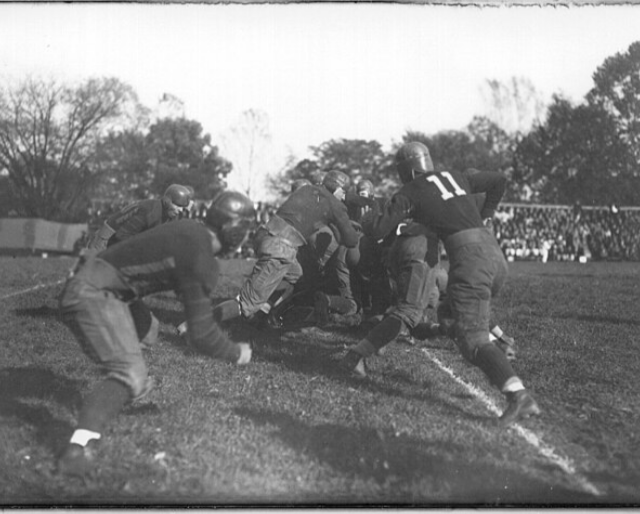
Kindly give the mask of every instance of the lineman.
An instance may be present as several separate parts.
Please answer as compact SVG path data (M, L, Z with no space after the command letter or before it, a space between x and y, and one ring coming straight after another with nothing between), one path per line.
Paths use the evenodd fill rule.
M311 236L320 229L331 224L336 227L341 244L349 248L357 247L359 236L348 218L346 206L343 201L350 177L340 171L330 171L324 176L322 185L305 185L294 191L280 207L267 223L259 228L254 239L257 259L251 275L244 284L238 297L224 302L216 306L214 314L218 320L222 321L239 317L259 321L268 315L272 307L288 298L293 292L293 286L302 277L302 268L296 257L299 248L308 243Z
M504 256L492 232L485 228L483 220L492 216L504 192L506 179L496 172L480 172L467 177L458 172L435 172L428 149L423 143L412 142L402 146L396 154L396 167L403 186L392 198L380 216L373 218L369 229L374 237L381 238L393 231L405 219L410 218L434 231L444 243L450 263L447 296L454 320L453 332L454 340L464 358L482 370L490 381L506 396L507 406L500 418L501 425L506 426L526 417L540 415L540 410L532 395L527 391L503 352L489 340L490 299L498 294L506 278L508 270ZM357 345L348 351L341 364L348 370L364 369L364 358L374 353L401 331L403 320L392 314L386 318ZM482 214L479 212L472 194L482 192L487 194Z
M148 230L168 221L177 220L183 212L187 212L193 200L193 189L184 185L173 184L167 188L162 198L141 200L130 205L110 216L96 233L88 245L89 249L101 251L114 244L146 230Z
M142 200L134 203L115 213L108 218L90 241L88 245L88 250L98 252L138 234L167 222L176 220L188 212L193 202L193 189L189 186L174 184L168 187L161 198ZM151 348L156 341L159 328L159 321L149 311L142 300L129 303L129 308L139 333L147 334L142 343L144 348Z
M216 197L207 213L204 225L193 220L183 220L162 225L130 238L97 254L91 252L84 256L65 285L60 301L63 318L79 341L83 350L99 367L104 377L85 398L79 416L77 427L58 463L59 472L82 477L91 470L94 458L91 442L101 438L104 428L121 410L127 402L143 397L153 388L140 347L139 336L127 303L157 292L173 290L183 303L187 318L187 331L190 342L196 349L215 358L238 364L247 364L251 358L251 347L246 343L233 343L216 324L212 315L211 300L218 278L217 254L241 246L256 215L251 200L240 193L228 191Z

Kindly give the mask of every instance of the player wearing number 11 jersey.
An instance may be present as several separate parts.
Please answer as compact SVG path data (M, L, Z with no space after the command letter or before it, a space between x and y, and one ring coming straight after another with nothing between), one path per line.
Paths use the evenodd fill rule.
M540 410L532 396L526 389L502 351L489 340L490 299L498 294L505 281L508 269L505 258L493 233L484 226L483 219L492 217L504 193L506 178L497 172L479 172L470 176L454 171L435 172L428 148L421 143L413 142L402 146L396 154L396 167L403 186L389 201L379 216L374 217L364 229L376 239L381 239L396 229L403 220L410 218L436 233L444 243L450 264L447 292L454 318L453 335L456 344L464 358L482 370L490 381L507 396L508 406L500 418L503 425L508 425L522 418L539 414ZM363 366L363 359L378 350L375 343L379 338L370 335L348 352L343 361L343 366L354 371ZM486 199L481 213L477 209L474 193L486 193ZM394 331L393 320L379 324L380 330Z

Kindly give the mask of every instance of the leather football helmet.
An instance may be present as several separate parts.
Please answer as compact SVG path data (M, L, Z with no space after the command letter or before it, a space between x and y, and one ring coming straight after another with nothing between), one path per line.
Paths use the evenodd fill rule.
M339 171L328 171L323 180L322 185L332 193L334 193L338 188L342 188L345 192L350 182L349 176L344 173Z
M403 145L397 152L395 158L396 169L403 184L410 182L419 174L426 174L434 171L433 163L427 146L419 142L410 142Z
M256 219L256 212L252 200L242 193L234 191L225 191L215 197L205 216L205 224L215 231L223 247L224 252L232 251L240 247L246 238L252 225Z
M166 190L162 198L163 209L169 219L176 219L186 209L188 209L193 199L193 189L189 187L177 184L171 184Z

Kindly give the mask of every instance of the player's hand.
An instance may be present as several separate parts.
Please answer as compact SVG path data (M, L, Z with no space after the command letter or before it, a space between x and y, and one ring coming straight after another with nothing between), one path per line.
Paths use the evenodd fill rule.
M484 219L483 222L486 228L490 229L492 232L494 227L493 222L493 218L489 217Z
M186 335L187 331L187 325L186 321L176 327L177 334L180 336L182 336Z
M240 356L237 362L237 365L244 365L249 363L251 359L252 355L252 351L251 347L249 343L237 343L240 349Z

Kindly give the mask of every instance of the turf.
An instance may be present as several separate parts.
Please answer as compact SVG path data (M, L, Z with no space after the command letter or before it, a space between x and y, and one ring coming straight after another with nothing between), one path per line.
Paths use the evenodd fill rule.
M71 434L81 399L99 376L59 318L56 300L73 259L0 258L0 463L0 505L24 505L367 506L501 506L640 505L640 369L638 301L640 297L640 263L512 263L509 282L495 303L494 318L517 342L516 370L538 399L544 415L507 430L496 427L496 414L465 383L502 409L505 402L477 370L464 362L451 342L441 338L414 345L392 343L385 355L370 359L368 380L360 381L342 375L335 366L347 347L364 334L361 328L330 325L326 330L311 326L257 332L242 326L227 327L233 337L254 343L254 361L242 369L196 354L173 333L172 326L182 320L181 307L172 294L156 295L147 301L162 322L159 343L144 355L158 386L143 402L128 405L100 440L97 471L85 480L63 478L55 472L55 459ZM227 261L218 292L220 299L234 295L249 268L246 262ZM456 381L443 367L465 382Z

